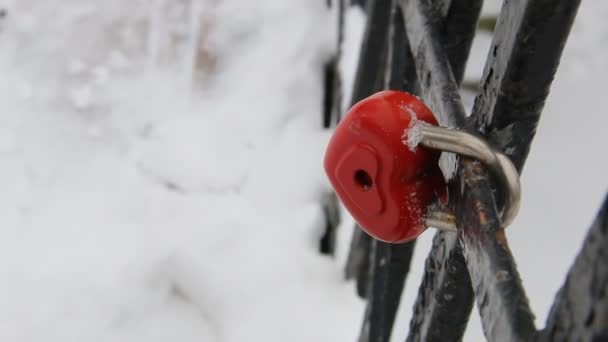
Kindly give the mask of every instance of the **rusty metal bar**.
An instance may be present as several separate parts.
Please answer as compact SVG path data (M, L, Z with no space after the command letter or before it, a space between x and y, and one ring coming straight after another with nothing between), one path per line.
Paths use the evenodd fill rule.
M495 214L496 208L495 202L490 190L490 184L487 174L480 163L468 163L462 165L459 175L463 190L458 196L462 199L456 205L456 209L460 218L456 220L466 223L459 237L463 250L486 337L490 341L529 341L535 336L536 330L532 313L513 258L511 254L504 234L504 230L500 228L500 223Z
M580 252L576 258L573 265L569 271L565 282L558 294L548 318L545 329L541 332L539 340L543 342L556 341L608 341L608 197L605 198L604 203L587 235Z
M491 144L505 152L520 171L527 156L545 100L580 1L562 0L543 0L539 1L505 1L501 11L482 79L481 92L476 99L471 120L477 130L484 133ZM485 334L489 340L530 341L536 334L533 317L503 231L497 230L491 224L485 229L479 226L472 225L467 227L461 238L479 309ZM471 196L465 202L473 203L485 195ZM463 177L463 182L471 182L477 177ZM475 189L472 184L464 189ZM463 208L465 215L471 215Z
M462 339L473 303L473 293L468 272L461 248L455 234L438 232L433 241L433 247L426 261L425 273L414 308L414 315L410 324L408 341L441 341ZM447 1L436 1L402 0L400 3L406 25L407 36L415 63L422 96L444 126L465 128L466 118L458 90L458 84L452 72L452 67L445 46L450 46L450 42L460 40L442 36L459 30L445 31L448 26L440 19L449 16L450 8ZM442 165L445 173L451 178L456 166L454 158L442 158ZM458 196L451 196L452 206L459 201ZM472 224L461 220L459 226ZM451 190L456 189L456 182L452 181ZM480 12L472 14L475 22ZM477 212L478 208L468 208ZM452 18L460 17L453 13ZM491 214L497 216L495 209ZM468 37L472 38L473 33L469 33ZM480 5L474 7L479 9Z

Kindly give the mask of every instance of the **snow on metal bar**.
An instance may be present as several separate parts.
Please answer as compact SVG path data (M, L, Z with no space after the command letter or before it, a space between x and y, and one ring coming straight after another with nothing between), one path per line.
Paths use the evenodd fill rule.
M460 198L456 201L457 223L463 230L460 235L460 239L482 321L485 336L490 341L530 341L536 333L533 316L514 261L507 244L503 229L500 229L500 222L496 214L496 208L487 174L479 162L462 162L458 183L462 183L462 191L456 195Z
M474 2L472 7L478 10L469 14L474 19L461 20L466 15L459 12L467 8L457 2L451 10L447 1L422 1L412 0L400 2L405 20L407 36L415 62L422 95L426 102L438 117L442 125L461 128L466 126L465 112L458 91L458 83L451 71L451 67L461 73L467 56L454 53L449 57L461 59L450 63L446 47L459 46L467 52L473 35L474 26L470 21L477 21L480 5ZM425 273L414 308L414 315L411 322L408 341L429 341L460 340L463 335L473 303L473 294L469 276L461 248L456 235L440 232L434 238L433 247L426 262ZM455 159L444 159L443 163L448 175L455 170ZM458 22L445 23L440 19L445 17L461 21L461 30L456 29ZM462 200L458 195L452 197L452 205ZM482 208L472 207L464 209L475 212ZM452 185L453 193L460 181L456 180ZM491 193L489 187L485 187L487 197ZM496 208L488 213L496 217ZM481 225L478 221L466 223Z
M400 2L406 27L406 31L413 57L416 64L418 80L420 84L423 97L426 103L433 111L442 125L450 127L464 127L466 122L465 110L462 104L458 90L458 86L452 73L447 54L444 49L444 41L442 33L444 25L443 19L448 13L448 1L444 0L427 1L413 0L401 0Z
M547 341L608 341L608 210L608 196L605 201L585 239L581 250L567 276L565 283L557 295L545 328L541 333L539 340L543 342Z
M494 37L482 79L481 92L476 98L472 116L475 121L475 125L488 138L489 142L509 156L517 168L521 171L529 150L543 106L560 59L562 51L581 0L536 0L534 1L505 1L496 27Z
M436 244L428 259L425 280L431 277L434 291L425 288L429 282L423 282L419 298L416 304L416 314L412 321L409 340L428 340L445 338L445 334L453 334L453 324L448 318L458 318L457 331L461 332L468 317L470 305L455 305L445 299L446 288L451 286L468 295L469 287L473 286L484 325L484 331L489 340L529 340L535 332L532 315L514 263L501 230L495 202L486 173L479 163L463 159L456 165L447 165L446 170L458 170L458 176L452 180L450 204L455 210L466 262L466 269L455 272L450 268L462 267L460 243L452 236L444 236L444 244ZM455 80L447 64L447 58L437 38L439 27L430 18L436 17L435 8L424 1L407 1L404 7L408 35L412 49L417 58L417 68L425 99L445 125L467 128L464 112L457 89ZM454 276L463 274L468 268L471 284ZM437 253L436 249L446 249L441 253ZM454 298L452 293L447 293L450 299ZM437 239L442 239L442 232ZM451 335L457 339L462 337ZM455 315L454 310L460 313Z

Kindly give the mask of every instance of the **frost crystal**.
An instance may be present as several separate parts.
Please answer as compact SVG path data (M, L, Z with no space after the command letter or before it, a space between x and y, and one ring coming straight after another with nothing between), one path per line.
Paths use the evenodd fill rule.
M419 122L414 116L408 128L404 130L402 137L402 143L408 147L410 151L415 152L418 145L422 139L422 135L420 127Z

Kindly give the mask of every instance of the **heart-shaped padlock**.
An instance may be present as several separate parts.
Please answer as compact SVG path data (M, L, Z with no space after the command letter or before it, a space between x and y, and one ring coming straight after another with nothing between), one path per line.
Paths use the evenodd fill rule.
M380 92L359 102L352 107L340 122L327 148L324 163L325 170L338 196L354 218L366 232L381 241L396 243L409 241L422 233L426 228L424 220L429 205L441 198L445 198L446 190L445 181L437 163L440 152L422 148L408 148L403 141L408 131L418 120L436 126L437 122L433 114L422 101L409 93L388 90Z
M487 166L501 186L502 201L501 222L503 229L512 222L519 210L521 189L518 172L508 157L485 142L483 138L469 132L439 126L431 110L418 98L408 93L388 90L377 93L355 104L339 124L327 148L324 163L325 170L338 196L354 218L365 231L378 240L394 243L404 242L414 239L430 226L449 231L457 231L455 215L445 206L447 194L445 181L437 163L441 151L450 152L478 160Z

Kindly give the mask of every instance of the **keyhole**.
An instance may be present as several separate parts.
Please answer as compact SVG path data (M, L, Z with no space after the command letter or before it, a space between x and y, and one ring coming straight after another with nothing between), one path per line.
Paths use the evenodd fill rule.
M360 169L355 172L354 177L356 183L362 190L366 191L370 191L372 186L373 186L373 181L371 177L366 171Z

